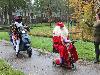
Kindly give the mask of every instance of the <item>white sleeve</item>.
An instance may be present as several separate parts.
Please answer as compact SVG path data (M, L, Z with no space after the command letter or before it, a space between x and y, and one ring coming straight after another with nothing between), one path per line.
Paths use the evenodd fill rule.
M19 27L19 26L18 22L13 23L18 27Z

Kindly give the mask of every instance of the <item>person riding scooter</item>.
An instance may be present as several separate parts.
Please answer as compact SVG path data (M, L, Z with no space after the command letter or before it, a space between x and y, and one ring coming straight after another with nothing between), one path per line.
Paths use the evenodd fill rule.
M22 19L21 16L17 16L16 18L15 16L15 23L12 23L14 24L10 26L10 34L11 32L10 36L13 38L11 38L13 41L14 42L10 41L13 43L14 49L16 52L16 56L18 57L20 51L27 51L28 56L31 57L32 53L32 51L31 44L29 43L31 43L30 38L27 32L28 32L28 31L22 23Z
M16 16L15 19L15 21L12 27L13 27L12 36L14 48L16 51L16 57L18 54L19 50L19 46L21 38L20 31L24 28L22 22L22 17L20 16Z

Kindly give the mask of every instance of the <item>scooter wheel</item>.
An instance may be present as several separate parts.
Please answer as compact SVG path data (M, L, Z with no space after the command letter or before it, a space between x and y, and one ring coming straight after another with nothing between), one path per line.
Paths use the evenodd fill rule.
M31 57L32 54L27 55L30 57Z
M30 46L27 51L28 57L31 57L32 55L32 50Z
M76 70L76 66L75 63L72 63L72 70Z
M55 66L56 66L56 62L53 60L52 64Z
M28 56L31 57L32 55L32 51L29 51Z

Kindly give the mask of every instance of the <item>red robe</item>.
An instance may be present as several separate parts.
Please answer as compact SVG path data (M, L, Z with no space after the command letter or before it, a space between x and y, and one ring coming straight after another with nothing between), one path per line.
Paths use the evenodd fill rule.
M58 50L56 51L60 54L60 58L62 58L63 56L64 60L69 61L68 57L69 59L69 55L68 53L69 51L72 57L73 58L74 58L75 63L78 59L78 55L76 49L74 45L73 46L71 42L69 46L67 49L66 44L63 43L62 38L61 36L55 36L51 39L53 39L53 48L54 46L55 50Z

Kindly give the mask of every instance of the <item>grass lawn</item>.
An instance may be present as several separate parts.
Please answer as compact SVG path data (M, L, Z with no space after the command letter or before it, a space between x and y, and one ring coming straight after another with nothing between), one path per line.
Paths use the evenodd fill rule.
M50 51L51 53L52 49L52 39L50 38L43 37L31 36L31 39L32 47L41 49L45 51Z
M95 56L94 46L93 43L89 42L87 42L79 41L75 43L75 48L76 46L79 56L79 58L87 60L93 60ZM31 39L32 47L38 48L44 50L50 51L51 53L52 49L52 39L50 38L43 37L31 36ZM0 32L0 39L5 38L3 39L9 40L9 36L7 32Z
M50 24L53 26L49 26L49 23L44 23L42 24L41 23L37 24L36 25L34 24L32 25L31 34L35 36L35 35L38 36L51 37L52 37L52 32L54 27L54 23Z
M46 26L44 27L33 27L33 29L31 29L31 34L33 35L40 36L44 36L51 37L52 35L52 33L53 27Z
M92 42L87 42L79 41L75 43L75 46L78 52L80 60L81 59L88 60L92 60L96 57L95 56L94 46Z
M9 64L8 65L6 61L5 63L5 61L0 59L0 75L23 75L25 74L21 72L12 68Z
M0 32L0 38L1 40L4 39L8 41L9 39L9 33L7 32Z

